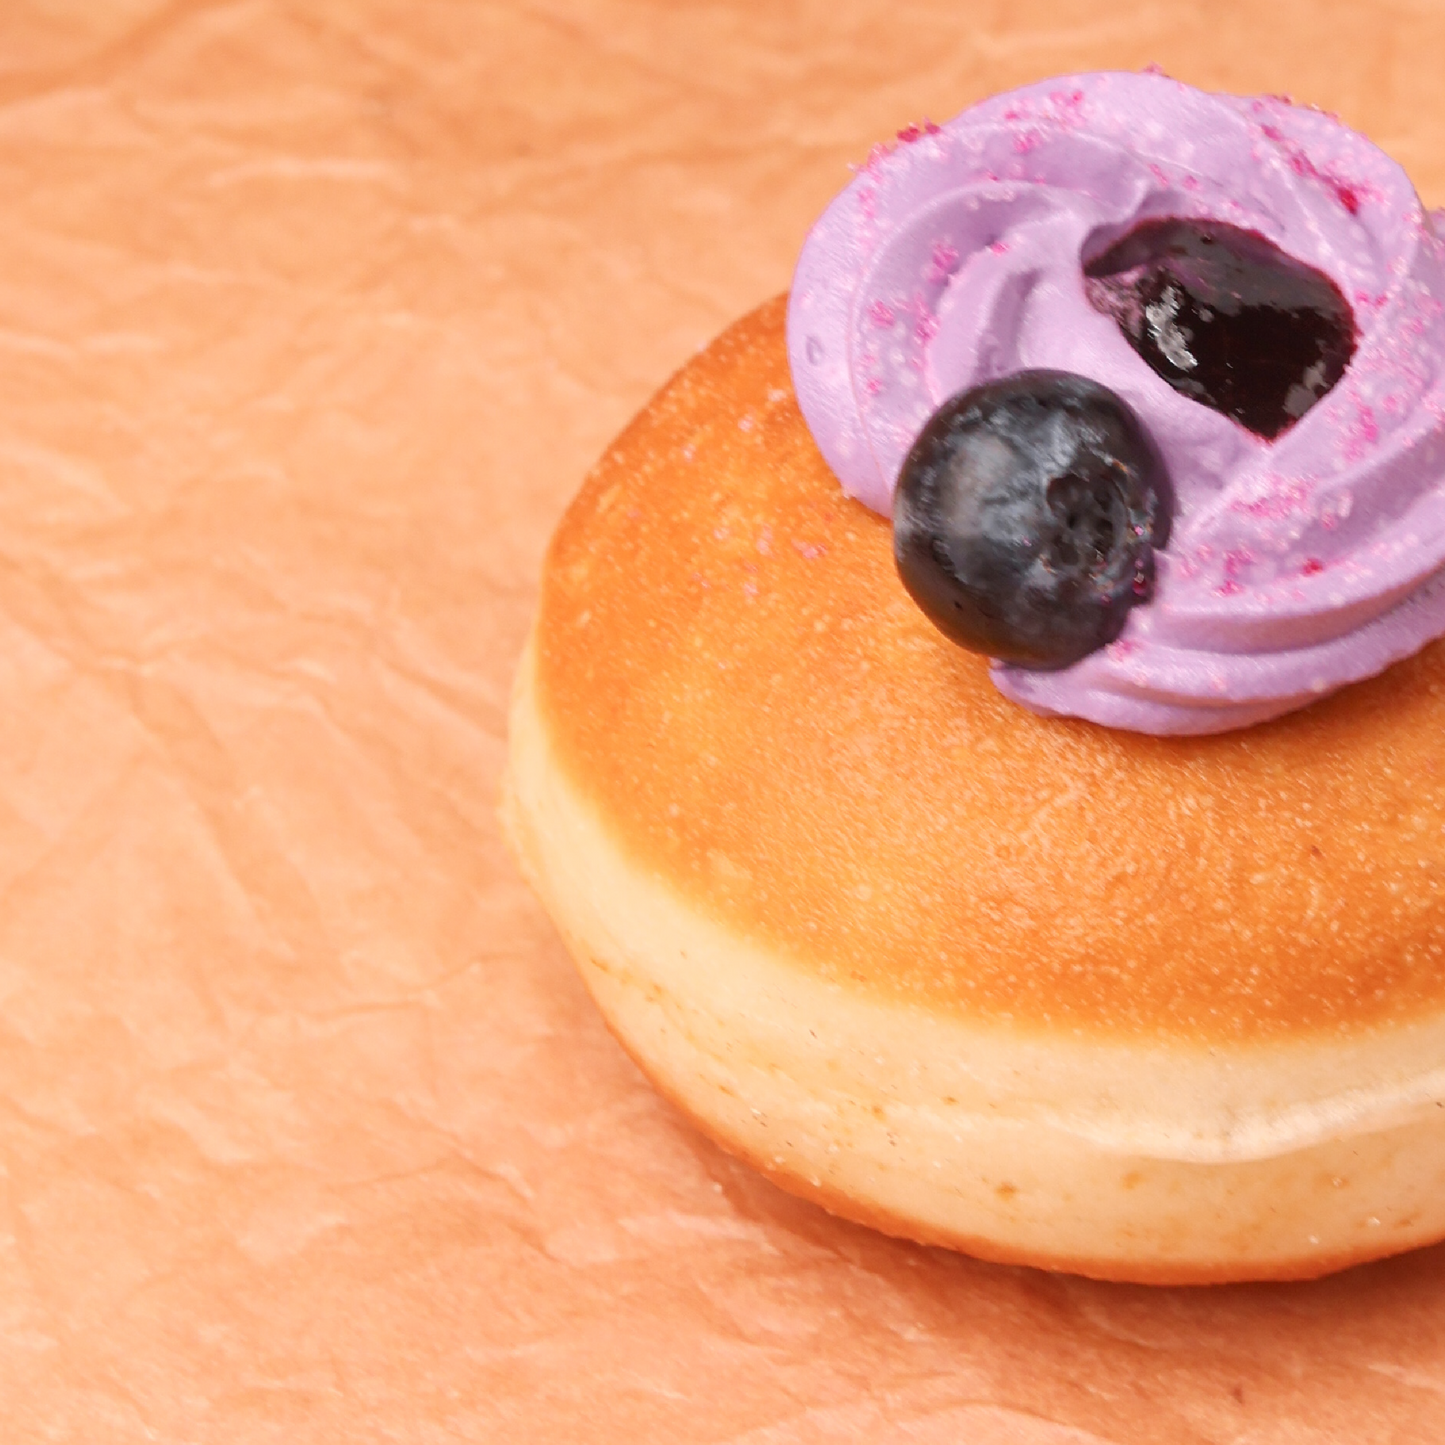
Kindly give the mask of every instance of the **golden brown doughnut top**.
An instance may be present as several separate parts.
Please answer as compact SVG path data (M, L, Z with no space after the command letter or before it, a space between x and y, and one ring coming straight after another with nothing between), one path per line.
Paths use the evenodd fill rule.
M784 297L738 322L670 382L612 445L561 522L546 563L537 636L537 690L558 762L630 855L718 920L846 987L1023 1028L1212 1042L1361 1028L1445 1009L1445 643L1310 708L1257 728L1207 738L1165 739L1032 715L995 692L984 662L941 638L905 594L893 568L888 522L843 496L793 401L783 337Z

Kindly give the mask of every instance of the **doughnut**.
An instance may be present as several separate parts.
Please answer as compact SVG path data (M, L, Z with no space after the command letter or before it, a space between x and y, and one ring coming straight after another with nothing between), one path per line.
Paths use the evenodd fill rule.
M1245 727L1143 731L1020 704L987 657L962 649L933 624L900 579L888 516L846 492L800 407L789 352L794 289L735 324L670 380L609 448L562 519L545 559L537 614L516 679L502 811L510 842L610 1029L653 1084L708 1136L794 1194L885 1232L991 1260L1160 1285L1307 1278L1445 1237L1445 644L1430 640L1378 672Z

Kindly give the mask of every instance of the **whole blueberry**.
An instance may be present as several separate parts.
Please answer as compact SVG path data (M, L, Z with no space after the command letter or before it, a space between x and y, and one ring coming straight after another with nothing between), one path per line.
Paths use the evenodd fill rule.
M945 634L968 649L1023 666L1048 669L1066 667L1119 636L1129 610L1152 596L1155 550L1166 546L1173 498L1163 462L1137 417L1115 393L1088 378L1060 371L1032 370L976 387L947 400L928 420L904 462L894 495L894 555L904 585L923 611Z

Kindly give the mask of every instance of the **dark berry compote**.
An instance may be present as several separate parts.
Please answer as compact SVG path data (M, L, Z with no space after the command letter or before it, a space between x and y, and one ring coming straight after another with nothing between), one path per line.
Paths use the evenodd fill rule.
M1318 270L1284 252L1260 234L1216 220L1165 218L1143 221L1084 265L1085 287L1093 308L1113 318L1138 355L1175 390L1219 411L1265 439L1274 439L1301 417L1338 382L1354 352L1357 334L1351 309L1335 282Z

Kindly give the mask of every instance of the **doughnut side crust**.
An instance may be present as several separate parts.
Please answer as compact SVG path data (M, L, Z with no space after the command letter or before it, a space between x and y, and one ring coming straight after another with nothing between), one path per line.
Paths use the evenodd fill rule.
M1442 1024L1347 1047L1254 1045L1223 1056L1155 1045L1024 1036L900 1001L884 1002L817 974L704 914L629 855L559 767L535 691L535 658L529 646L514 698L504 816L514 849L567 944L609 1027L658 1089L710 1136L790 1190L843 1217L921 1242L958 1248L978 1257L1139 1283L1178 1284L1309 1277L1445 1237L1445 1118L1438 1069L1401 1075L1442 1056Z

